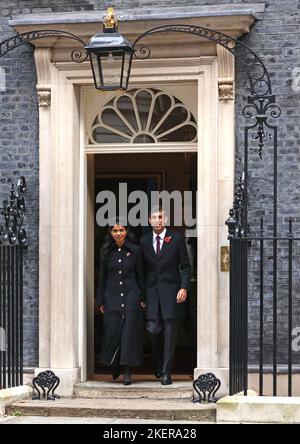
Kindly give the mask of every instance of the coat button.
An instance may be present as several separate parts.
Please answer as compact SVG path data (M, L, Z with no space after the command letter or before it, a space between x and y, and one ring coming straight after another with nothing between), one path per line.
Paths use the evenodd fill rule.
M121 248L118 248L119 253L121 250Z
M120 296L124 296L124 293L121 293Z
M120 285L124 284L122 283L124 282L120 281Z
M121 258L120 260L119 258L118 262L122 262Z
M123 304L121 304L121 308L124 308L125 305Z
M122 274L122 272L123 271L119 270L119 274Z

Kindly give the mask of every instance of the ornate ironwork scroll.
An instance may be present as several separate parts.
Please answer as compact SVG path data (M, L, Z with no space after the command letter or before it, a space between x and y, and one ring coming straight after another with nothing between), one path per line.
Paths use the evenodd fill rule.
M50 400L54 400L60 398L60 396L54 393L60 383L60 380L58 376L56 376L54 372L48 369L47 371L39 373L32 381L34 388L32 398L34 400L40 400L42 394L42 399Z
M226 220L225 224L228 226L229 238L240 237L244 235L245 221L245 209L246 205L245 198L245 193L244 182L241 177L236 185L235 190L235 197L233 205L233 208L230 209L229 214L230 217ZM249 225L246 230L249 231Z
M26 243L26 234L25 230L21 228L23 224L26 207L25 202L24 194L26 190L26 184L25 179L23 176L18 180L17 189L16 191L13 183L11 186L10 193L8 198L3 200L2 206L0 209L0 213L4 218L6 224L0 226L0 244L7 245L14 245L18 244L25 245Z
M26 43L29 43L34 40L51 37L66 38L72 39L80 43L83 48L87 45L81 38L74 34L65 31L55 30L35 30L28 32L18 34L10 38L5 40L0 43L0 58L12 50ZM77 63L81 63L87 60L88 54L78 48L71 53L71 57L73 61Z
M218 31L203 27L191 25L166 25L153 28L138 36L133 43L134 56L139 59L146 59L150 57L151 53L150 48L143 44L139 45L142 39L156 33L162 33L175 32L192 34L198 37L210 40L222 46L236 56L240 51L242 55L239 60L248 78L250 89L250 94L248 97L248 105L243 109L243 114L246 119L254 117L255 121L254 125L250 126L252 130L256 127L256 134L253 135L253 139L257 139L259 148L258 153L261 159L263 152L263 148L266 141L270 141L272 137L270 133L265 128L269 126L267 121L269 117L275 118L279 117L281 112L279 107L275 103L275 97L272 91L272 87L268 71L261 58L256 55L247 45L235 38Z
M135 58L147 59L151 54L151 49L144 45L138 46L138 43L144 38L150 35L158 33L176 32L192 34L201 38L207 39L219 44L235 55L239 48L243 49L243 59L240 59L247 73L250 82L251 96L254 97L263 95L267 97L272 95L272 91L271 84L267 69L261 59L246 45L235 38L215 30L203 27L191 25L174 25L176 24L156 27L149 30L137 37L132 46L135 53Z
M193 396L193 402L197 402L202 403L202 401L209 403L217 402L217 398L215 396L221 385L221 381L212 373L207 373L205 374L201 374L193 383L193 387L198 395L198 399Z

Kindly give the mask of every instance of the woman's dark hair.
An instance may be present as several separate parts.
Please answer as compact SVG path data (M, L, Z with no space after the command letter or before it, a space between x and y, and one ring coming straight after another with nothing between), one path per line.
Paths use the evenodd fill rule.
M111 234L111 231L114 226L117 225L123 226L126 230L127 234L126 238L130 241L134 243L136 243L136 238L131 229L130 225L125 221L121 218L116 218L109 224L108 229L108 231L104 239L104 241L100 254L101 259L106 260L107 260L109 255L111 251L115 245L115 242Z

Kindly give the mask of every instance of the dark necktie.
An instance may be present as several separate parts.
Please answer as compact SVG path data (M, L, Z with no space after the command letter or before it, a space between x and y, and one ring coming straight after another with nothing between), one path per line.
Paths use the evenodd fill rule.
M159 255L160 253L160 237L158 234L156 237L156 254Z

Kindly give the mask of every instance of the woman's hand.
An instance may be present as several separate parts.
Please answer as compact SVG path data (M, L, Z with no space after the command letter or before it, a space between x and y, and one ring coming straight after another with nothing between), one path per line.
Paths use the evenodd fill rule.
M141 306L143 309L146 308L146 303L142 301L141 304Z
M101 314L104 314L104 305L100 305L99 309Z

